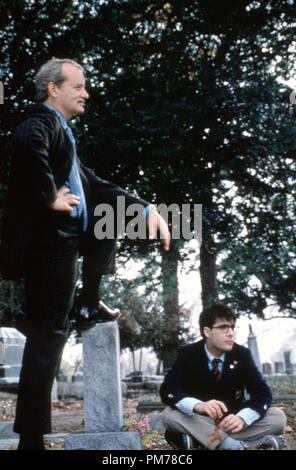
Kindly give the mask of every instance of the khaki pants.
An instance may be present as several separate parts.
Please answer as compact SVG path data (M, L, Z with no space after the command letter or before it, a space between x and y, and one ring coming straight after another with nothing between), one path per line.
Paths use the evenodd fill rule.
M171 432L179 434L181 433L188 434L206 447L213 450L218 447L225 437L229 436L236 440L249 441L257 439L268 434L280 434L283 430L286 424L286 417L281 409L272 406L263 417L241 431L237 433L228 433L216 427L214 420L205 415L197 414L190 416L170 407L166 407L163 414L163 422L166 429Z

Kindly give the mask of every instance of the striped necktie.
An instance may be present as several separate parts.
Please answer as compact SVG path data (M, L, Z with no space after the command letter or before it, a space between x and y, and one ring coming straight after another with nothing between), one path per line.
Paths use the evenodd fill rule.
M83 188L80 176L77 162L76 145L75 139L72 132L71 128L67 125L65 129L73 145L74 151L74 155L72 167L68 180L65 185L69 187L72 193L79 196L80 201L78 206L73 206L73 211L72 216L83 217L83 230L85 231L87 227L88 222L87 217L87 211L85 197Z
M221 374L219 368L219 363L222 361L219 359L215 358L212 360L213 368L212 373L216 381L219 382L221 379Z

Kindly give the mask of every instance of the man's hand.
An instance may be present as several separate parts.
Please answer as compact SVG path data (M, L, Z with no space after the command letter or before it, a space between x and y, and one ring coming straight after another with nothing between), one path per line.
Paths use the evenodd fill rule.
M220 428L228 432L235 433L236 433L242 430L245 424L244 420L240 417L233 414L231 414L227 416L219 423L219 428Z
M61 189L57 191L57 197L53 204L51 205L51 209L58 211L66 211L72 214L73 210L72 206L75 205L79 205L79 196L70 193L70 189L68 188L61 188Z
M222 402L214 399L209 401L201 403L196 404L194 408L194 411L198 413L207 415L211 418L215 420L217 419L221 419L226 412L228 411L226 405Z
M155 239L157 231L159 231L161 236L161 239L163 239L163 246L166 251L169 250L170 243L171 237L168 227L165 221L157 211L156 209L151 209L147 218L148 234L150 240Z

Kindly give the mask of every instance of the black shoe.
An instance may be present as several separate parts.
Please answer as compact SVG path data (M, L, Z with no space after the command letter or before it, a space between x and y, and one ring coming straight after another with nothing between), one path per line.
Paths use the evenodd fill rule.
M279 439L277 436L270 434L271 435L266 435L256 440L244 442L243 440L242 443L244 448L249 448L263 450L281 450L282 447Z
M174 449L181 450L186 450L193 449L193 439L187 434L178 434L170 432L166 430L165 433L165 439L167 440L168 444L172 446Z
M38 435L34 436L36 435L30 436L24 435L20 435L20 438L17 450L45 450L44 440L43 439L43 435L36 434Z
M118 320L121 314L120 310L118 308L112 309L105 304L100 300L97 308L82 307L79 313L76 317L77 328L81 330L86 330L92 327L97 323L108 322Z

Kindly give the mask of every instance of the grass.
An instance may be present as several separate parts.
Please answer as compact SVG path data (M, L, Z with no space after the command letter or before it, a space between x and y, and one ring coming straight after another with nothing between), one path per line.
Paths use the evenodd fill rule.
M282 375L284 376L281 376L267 377L266 380L271 389L274 396L278 395L295 394L296 394L296 375L290 376Z

